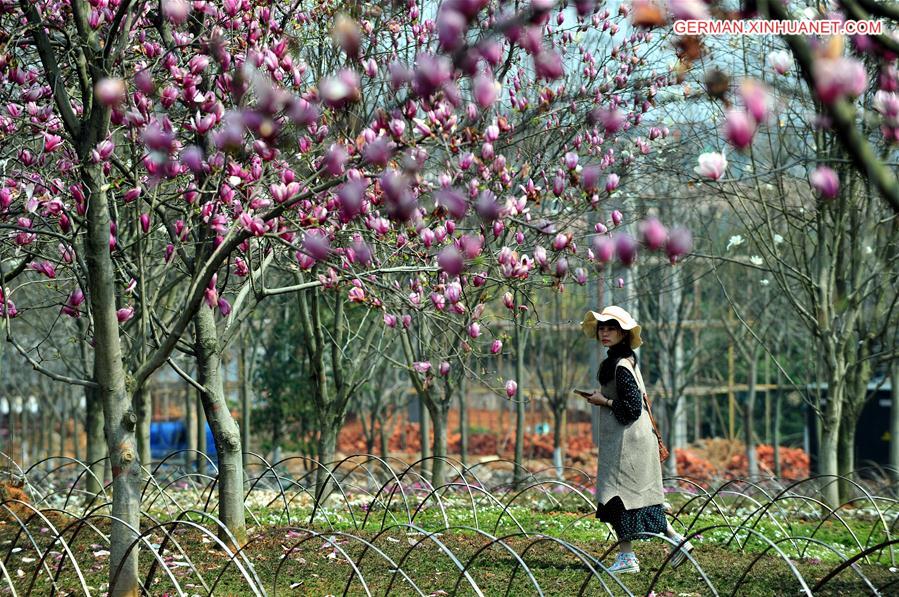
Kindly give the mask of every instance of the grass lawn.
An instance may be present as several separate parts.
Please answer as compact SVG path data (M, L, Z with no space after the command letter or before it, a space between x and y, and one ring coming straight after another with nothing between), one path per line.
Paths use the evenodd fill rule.
M747 518L752 513L732 510L724 514L684 510L679 518L682 528L705 529L694 540L698 568L688 562L675 571L666 566L652 585L669 548L657 539L636 544L642 572L616 579L605 573L591 573L597 558L609 566L615 554L605 555L614 544L607 526L595 520L588 511L565 511L567 505L533 500L504 512L496 506L481 506L475 511L459 500L449 500L446 509L431 507L417 513L411 528L405 509L373 512L363 528L364 508L345 509L319 510L311 522L309 508L292 508L290 526L279 508L255 508L251 538L243 553L267 594L341 595L349 580L349 594L409 595L418 594L415 585L425 594L476 594L475 584L483 595L533 595L541 591L547 595L600 594L647 594L652 587L656 595L709 595L713 594L768 595L799 595L802 589L798 574L811 589L844 559L860 552L857 543L873 545L885 539L878 521L861 515L819 524L798 514ZM183 553L170 541L162 559L187 595L207 595L215 584L214 595L252 595L250 585L210 536L183 526L172 533ZM871 595L871 584L885 594L899 594L899 572L893 572L889 551L884 549L829 580L815 595ZM94 595L105 592L108 547L102 534L109 527L105 519L95 519L96 530L84 529L70 546ZM18 594L26 593L37 564L37 551L23 536L13 545L16 526L8 522L0 526L0 552ZM151 589L151 595L178 594L171 580L158 568ZM58 584L72 594L82 594L71 564L66 562ZM42 552L52 542L52 532L35 521L28 526ZM38 575L32 594L50 594L46 572ZM777 543L785 557L768 550L770 544L746 529L755 522L754 531ZM153 559L146 549L140 562L144 579ZM54 572L62 551L57 543L49 557ZM156 531L148 538L157 547L165 537ZM509 537L489 547L491 537ZM800 539L812 536L826 545ZM744 522L743 530L733 531L735 524ZM467 564L469 578L459 573Z

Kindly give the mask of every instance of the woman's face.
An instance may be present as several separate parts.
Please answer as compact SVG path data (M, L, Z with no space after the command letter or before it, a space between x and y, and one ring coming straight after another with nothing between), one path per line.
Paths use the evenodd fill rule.
M627 334L627 333L617 326L600 323L598 324L597 333L603 346L608 347L614 346L623 340Z

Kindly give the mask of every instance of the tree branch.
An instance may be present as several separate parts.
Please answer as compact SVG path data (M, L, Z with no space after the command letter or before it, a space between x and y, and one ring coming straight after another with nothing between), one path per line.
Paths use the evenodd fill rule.
M29 0L20 0L20 5L30 25L33 38L53 95L56 106L59 111L65 127L70 136L74 139L80 135L80 123L72 108L69 96L62 78L56 58L34 3Z

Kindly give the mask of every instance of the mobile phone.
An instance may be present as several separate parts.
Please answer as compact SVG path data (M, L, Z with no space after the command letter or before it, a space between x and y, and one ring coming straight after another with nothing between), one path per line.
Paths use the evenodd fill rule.
M594 395L592 394L595 392L586 390L580 389L574 389L573 392L585 398Z

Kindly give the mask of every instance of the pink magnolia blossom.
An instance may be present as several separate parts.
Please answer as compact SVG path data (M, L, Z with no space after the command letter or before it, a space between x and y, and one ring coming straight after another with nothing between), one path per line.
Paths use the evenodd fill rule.
M548 259L546 249L542 246L538 245L534 251L534 259L541 269L548 266Z
M771 102L770 92L763 83L753 79L745 79L740 87L739 92L747 111L757 123L764 122L767 118Z
M513 296L511 292L505 292L502 299L506 308L510 310L514 308L514 300Z
M122 103L125 99L126 92L124 80L117 78L102 78L96 85L94 89L95 96L101 104L108 106L116 106Z
M606 180L605 186L605 190L610 193L617 189L620 183L620 179L619 175L615 173L610 173Z
M554 251L561 251L565 249L568 245L571 240L571 236L567 234L559 233L554 239L552 244Z
M450 363L446 361L442 361L439 365L438 370L439 374L443 377L445 377L449 375L451 368Z
M611 214L611 218L614 225L618 226L622 223L623 219L623 214L618 210L613 210Z
M756 124L754 119L751 115L744 111L739 109L732 109L727 111L724 129L724 135L728 142L738 149L744 149L751 144L756 131Z
M43 274L48 278L52 279L56 277L56 272L55 268L52 263L46 261L41 262L31 262L28 267L33 270Z
M175 25L183 24L187 19L192 10L192 4L186 0L163 0L162 5L162 11L165 18Z
M863 63L854 58L845 57L834 59L817 59L814 65L814 78L816 91L822 102L829 104L844 98L856 98L864 92L868 84L867 75Z
M366 300L366 296L364 290L361 288L353 286L355 287L351 288L348 294L348 298L350 302L360 303L364 303Z
M793 66L793 59L791 53L785 50L777 50L769 53L767 57L768 64L780 75L787 75Z
M812 187L825 199L835 199L839 194L840 183L837 173L827 166L818 166L809 176L809 180Z
M476 103L482 109L490 108L495 102L498 96L500 89L500 84L491 77L485 74L480 74L473 80L473 95Z
M123 323L133 318L134 314L134 309L132 306L129 306L118 309L116 313L117 320L119 323Z
M586 270L583 268L576 268L574 272L574 276L576 283L582 286L586 284L588 278Z
M624 280L622 277L618 277L620 278L617 278L616 283L617 288L623 288L625 284Z
M672 264L677 263L679 259L688 253L692 248L692 235L688 229L681 227L676 227L670 231L665 248L667 256Z
M592 244L592 249L598 263L603 264L609 263L613 259L615 250L615 244L613 240L606 236L602 236L598 237L595 237Z
M668 0L668 8L673 18L677 20L706 20L710 19L710 15L708 5L702 0Z
M476 322L472 322L468 327L468 334L470 338L475 339L479 337L481 333L480 324Z
M514 380L508 380L505 384L505 389L506 393L509 398L513 398L517 394L518 388L518 383Z
M655 251L660 249L664 245L667 238L667 231L664 225L656 218L650 218L640 223L640 230L643 241L649 249Z
M551 81L561 78L564 74L564 66L560 55L556 51L549 49L544 49L534 55L534 65L537 78Z
M53 134L48 133L44 133L44 152L51 153L63 144L63 140L61 136Z
M223 297L219 297L217 304L220 314L224 317L228 317L232 310L232 306L229 301Z
M491 343L490 353L495 355L501 352L503 344L498 338Z
M324 103L330 107L337 109L344 107L348 104L358 102L361 98L360 80L357 73L348 69L343 69L335 76L326 78L321 81L319 87L319 93Z
M417 372L423 374L427 373L431 368L431 363L428 361L417 361L413 363L413 369Z
M699 155L698 160L698 166L694 167L694 171L701 176L713 180L718 180L723 177L728 164L724 154L716 152L707 152Z
M638 250L638 246L635 240L628 234L618 234L615 239L615 246L616 252L621 263L627 267L631 266L636 260Z
M448 246L441 250L437 260L439 268L450 276L458 276L464 268L464 262L463 257L459 251L454 246Z

